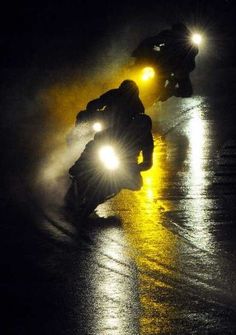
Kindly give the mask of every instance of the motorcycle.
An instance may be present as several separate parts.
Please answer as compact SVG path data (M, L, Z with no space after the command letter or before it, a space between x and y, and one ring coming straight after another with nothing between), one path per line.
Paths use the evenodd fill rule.
M85 149L81 156L69 170L71 180L71 184L65 198L67 208L68 208L81 217L87 216L93 212L98 205L115 196L123 189L137 190L141 188L142 184L142 179L137 161L138 153L134 151L130 146L128 149L126 141L120 140L122 137L109 128L98 135L86 145Z
M141 81L145 83L152 81L152 96L149 100L154 100L165 101L172 96L183 97L190 97L193 92L192 85L190 79L189 74L195 67L195 57L199 51L194 43L195 42L190 42L189 47L188 57L183 57L179 55L176 58L176 52L173 54L173 47L163 42L158 43L151 45L145 40L138 45L138 47L132 52L131 56L135 59L133 66L139 74ZM177 65L173 66L176 62L176 59L178 59ZM151 95L149 88L149 96Z

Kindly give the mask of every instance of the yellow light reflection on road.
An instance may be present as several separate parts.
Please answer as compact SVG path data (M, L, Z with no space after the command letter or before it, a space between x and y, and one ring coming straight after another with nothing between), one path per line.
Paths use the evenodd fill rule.
M140 334L160 334L165 330L171 331L171 320L175 309L168 303L164 303L158 300L158 294L159 290L172 290L167 278L172 274L169 268L175 264L176 260L176 238L164 225L164 212L171 209L171 204L168 200L163 200L166 189L168 178L168 168L166 158L166 143L158 138L155 141L154 162L152 169L143 173L143 178L144 186L140 191L136 192L124 191L110 202L115 212L120 214L124 227L125 233L130 243L131 248L131 253L134 258L138 268L139 276L139 290L141 307L140 326Z
M165 143L160 141L156 141L154 156L154 164L152 169L142 174L144 184L143 189L135 194L135 201L141 210L136 210L133 214L133 220L126 223L125 228L133 248L138 252L135 256L138 267L142 273L140 276L140 299L142 310L140 321L141 334L157 334L172 327L169 321L170 317L171 305L159 302L154 296L153 292L158 293L160 288L168 289L169 285L162 278L169 275L168 265L173 265L175 262L175 242L173 236L162 224L163 216L163 212L170 209L170 203L161 200L165 188L168 175L165 156ZM153 288L150 288L150 276L152 279ZM159 258L162 264L157 263ZM145 273L149 273L148 279Z

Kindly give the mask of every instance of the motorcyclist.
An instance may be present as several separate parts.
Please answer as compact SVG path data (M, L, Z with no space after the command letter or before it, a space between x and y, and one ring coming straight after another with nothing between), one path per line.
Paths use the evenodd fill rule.
M69 170L69 174L72 179L72 182L66 194L65 199L66 207L73 210L77 208L78 203L81 210L84 206L83 213L90 213L98 204L103 202L107 197L116 195L121 189L126 188L132 190L139 190L142 186L142 177L140 172L151 168L154 144L151 129L152 125L151 118L144 113L144 108L139 96L139 92L137 84L130 80L126 80L121 83L118 89L111 90L104 94L99 98L90 102L87 107L88 112L92 114L97 112L107 114L110 120L109 127L102 131L95 134L94 139L88 143L79 158ZM97 160L99 148L108 144L118 148L119 159L123 167L122 169L118 169L114 175L109 173L109 171L101 169ZM142 162L138 164L138 155L142 153Z
M88 162L88 157L94 157L96 153L96 149L100 144L107 143L115 143L115 145L119 147L119 151L123 161L127 167L127 173L122 173L116 183L118 188L127 188L133 190L139 190L142 185L142 178L139 172L151 169L153 162L153 152L154 146L153 137L151 132L152 124L151 118L147 114L130 113L126 119L125 124L118 123L114 126L96 134L93 140L87 144L84 151L80 157L70 169L69 173L72 177L76 177L79 173L81 176L81 171L87 171L93 168L93 159ZM138 157L141 152L142 154L142 162L138 163Z
M159 100L164 101L173 95L181 97L190 97L193 92L192 85L189 76L190 72L194 70L195 66L195 58L198 52L197 46L191 43L191 31L182 23L176 23L172 25L171 29L164 30L155 36L149 37L142 41L138 47L133 51L132 56L138 59L143 59L152 63L153 65L158 67L160 88L166 88L162 90ZM168 85L165 84L168 79Z
M139 97L139 90L137 85L134 81L126 79L122 82L118 88L110 90L103 94L98 98L89 102L86 107L86 111L78 112L76 119L77 125L84 118L91 118L98 115L102 112L102 116L107 120L108 126L112 126L112 124L125 124L133 114L144 114L144 107Z
M93 211L97 206L108 198L113 196L118 193L121 189L127 189L135 191L141 189L143 182L140 172L151 168L153 161L153 151L154 145L151 131L152 123L151 118L143 113L136 113L130 110L130 114L124 116L126 120L123 124L119 122L114 125L96 134L93 140L88 143L80 157L69 170L69 174L72 179L72 182L65 196L65 202L67 209L80 213L80 215L87 215ZM118 151L119 156L121 162L122 168L111 174L107 171L100 170L97 160L98 151L99 147L108 144L114 146ZM138 156L142 152L142 162L138 163Z

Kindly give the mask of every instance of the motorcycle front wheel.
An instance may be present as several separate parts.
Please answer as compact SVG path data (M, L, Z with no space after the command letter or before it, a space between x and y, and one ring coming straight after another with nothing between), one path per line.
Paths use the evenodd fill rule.
M97 195L87 191L86 194L82 191L81 190L77 182L78 181L72 180L71 184L66 194L64 199L65 207L69 212L79 217L86 217L90 215L96 208L98 205L102 203L109 198L115 195L116 194L113 194L107 197L103 194L97 194Z

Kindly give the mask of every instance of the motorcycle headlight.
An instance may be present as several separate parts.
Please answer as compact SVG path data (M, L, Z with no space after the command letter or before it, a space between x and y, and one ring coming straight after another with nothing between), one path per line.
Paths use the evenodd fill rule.
M115 170L119 167L120 163L119 159L116 154L114 148L111 146L104 146L100 148L98 153L99 157L100 160L106 169L111 170Z
M201 44L202 42L202 35L198 33L193 33L195 34L192 34L191 40L193 44L197 45L197 46Z
M95 132L100 132L103 128L102 123L98 122L94 122L96 123L93 123L92 127Z
M142 80L145 81L149 80L150 79L154 78L155 74L155 70L151 67L145 67L144 69L143 67L142 74Z

